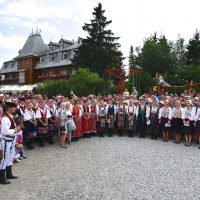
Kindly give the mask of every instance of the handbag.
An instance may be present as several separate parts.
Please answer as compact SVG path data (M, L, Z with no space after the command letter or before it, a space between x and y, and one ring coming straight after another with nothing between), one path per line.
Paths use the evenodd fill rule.
M69 119L71 120L68 120L67 127L67 129L69 132L74 131L77 129L73 119Z

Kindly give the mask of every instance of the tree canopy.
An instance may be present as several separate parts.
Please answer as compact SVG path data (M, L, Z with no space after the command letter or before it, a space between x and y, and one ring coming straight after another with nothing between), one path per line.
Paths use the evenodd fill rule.
M105 70L111 68L122 65L122 59L123 61L122 53L119 49L120 45L117 41L118 41L119 37L115 37L114 34L108 27L112 22L112 20L107 20L107 17L105 15L105 11L102 7L102 5L100 2L97 7L94 8L93 15L93 19L90 20L90 23L85 23L83 27L84 32L85 30L88 34L86 38L82 40L82 43L78 50L77 49L76 55L73 61L76 66L84 68L85 67L89 69L93 72L97 72L101 76L103 76Z

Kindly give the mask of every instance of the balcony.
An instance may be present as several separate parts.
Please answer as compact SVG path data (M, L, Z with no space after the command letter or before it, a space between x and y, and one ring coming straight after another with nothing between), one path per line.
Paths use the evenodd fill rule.
M11 85L18 84L19 81L18 78L14 78L12 79L8 79L0 80L0 84L3 85Z
M36 83L39 82L43 82L47 80L61 80L59 79L68 80L70 76L71 75L61 75L59 76L56 75L52 76L38 76L36 79Z

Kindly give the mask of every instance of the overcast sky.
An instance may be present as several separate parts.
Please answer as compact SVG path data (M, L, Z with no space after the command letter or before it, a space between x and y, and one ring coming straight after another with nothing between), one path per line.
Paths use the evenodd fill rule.
M31 32L33 26L35 30L37 26L42 30L41 34L46 44L51 40L57 42L62 37L70 40L85 36L85 32L82 31L82 25L87 22L92 18L92 12L94 7L100 2L102 3L103 7L106 11L105 15L114 22L110 27L116 35L121 37L120 42L122 46L121 49L124 54L127 58L131 43L134 47L142 45L144 38L148 37L155 32L165 34L168 39L175 40L179 34L187 40L192 36L196 29L200 29L200 0L116 0L47 0L0 0L0 67L3 62L17 56L19 49L22 48L28 36Z

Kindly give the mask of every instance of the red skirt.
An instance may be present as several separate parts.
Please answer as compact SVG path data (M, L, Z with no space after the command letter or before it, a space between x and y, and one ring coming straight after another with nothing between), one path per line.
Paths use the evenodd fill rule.
M90 118L90 120L91 132L96 133L97 131L97 126L96 128L97 120L97 116L96 116L92 118Z
M91 128L90 123L91 125L90 120L91 119L85 119L83 116L82 121L82 132L85 133L90 133L91 132Z
M76 121L75 119L74 121L76 126L76 130L72 132L72 136L73 138L77 138L82 136L82 120L80 117L80 119Z

